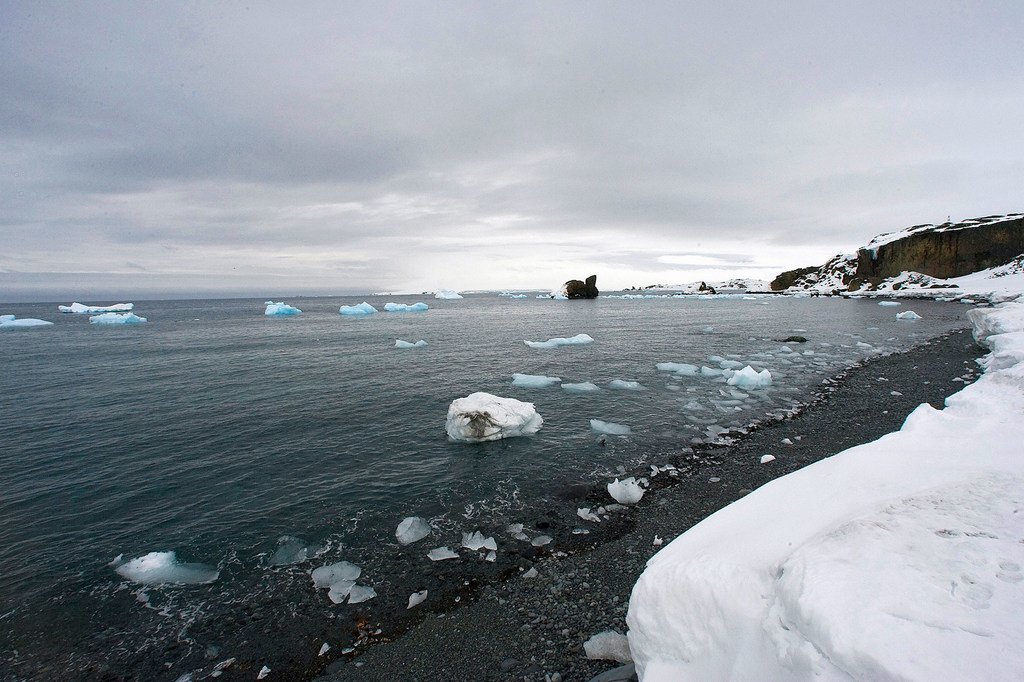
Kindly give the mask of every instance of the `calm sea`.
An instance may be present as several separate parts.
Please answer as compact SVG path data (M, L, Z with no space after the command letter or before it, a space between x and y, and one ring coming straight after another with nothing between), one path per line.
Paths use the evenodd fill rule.
M477 295L461 300L432 300L428 313L380 313L363 319L339 316L338 307L364 298L284 299L305 311L295 318L267 318L261 300L137 301L135 312L150 321L142 326L114 328L89 325L88 316L57 313L56 304L0 305L0 312L52 320L54 327L0 332L0 666L7 679L120 677L173 680L206 664L234 656L284 671L315 655L319 642L356 607L332 604L309 581L310 568L344 558L360 565L379 597L358 607L372 614L376 604L403 603L408 595L400 574L433 569L425 552L440 545L458 546L462 531L480 530L499 539L499 556L512 539L502 530L507 523L526 522L567 481L604 481L620 467L649 462L765 415L790 410L811 396L823 379L874 353L896 351L965 324L965 305L917 301L887 308L866 300L802 299L780 297L634 300L558 301ZM444 429L448 403L477 390L534 402L545 423L537 436L484 444L450 443ZM156 551L175 551L180 561L208 563L221 573L208 585L145 587L126 581L108 564L119 554L128 559ZM679 377L654 369L660 361L719 367L712 355L771 369L775 383L738 399L718 377ZM413 546L408 564L390 565L396 525L409 514L429 518L435 535ZM603 389L593 394L510 386L513 372L559 376L566 382L592 382ZM283 535L325 548L321 557L289 567L269 565ZM591 334L593 345L535 351L522 341ZM600 440L589 429L592 417L628 425L634 435ZM640 381L645 391L608 389L611 379ZM418 297L365 297L380 310L387 301L414 303ZM810 341L781 352L779 338L803 335ZM395 339L428 341L425 349L395 349ZM912 309L924 317L917 322L896 321L894 313Z

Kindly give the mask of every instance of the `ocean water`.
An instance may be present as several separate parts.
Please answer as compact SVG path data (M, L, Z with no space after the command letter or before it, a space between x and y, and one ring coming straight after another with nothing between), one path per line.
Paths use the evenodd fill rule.
M458 546L461 532L479 529L498 538L500 556L512 540L502 530L507 523L529 522L538 509L560 505L558 490L570 482L604 483L621 467L663 463L692 444L802 404L831 376L870 355L897 351L965 324L967 305L919 301L888 308L867 300L763 297L558 301L477 295L461 300L429 300L427 313L381 313L365 318L342 317L337 308L364 298L284 299L305 311L297 317L267 318L258 300L138 301L135 309L149 324L110 329L88 324L88 316L56 313L56 304L0 305L0 313L54 320L55 327L0 332L0 663L5 679L94 679L172 679L233 655L299 677L324 637L343 644L350 619L405 603L409 586L436 568L425 556L433 546ZM534 402L545 423L534 437L480 444L450 443L443 428L449 402L478 390ZM118 555L128 559L156 551L175 551L181 561L206 563L220 571L217 580L207 585L146 587L124 580L109 563ZM716 366L712 354L770 369L773 385L737 398L719 377L679 377L654 369L660 361ZM343 559L359 564L380 597L357 607L332 604L309 581L309 569ZM594 395L510 386L513 372L559 376L566 382L591 381L603 389ZM395 562L394 527L409 514L427 517L436 530ZM297 536L324 549L318 558L289 567L269 565L281 537ZM591 334L593 345L536 351L522 341ZM633 436L599 438L589 430L592 417L631 426ZM609 390L611 379L639 380L645 391ZM429 341L425 349L395 349L395 339ZM411 303L418 297L366 297L381 310L388 300ZM794 333L810 339L785 351L780 340ZM923 320L897 321L894 313L914 309Z

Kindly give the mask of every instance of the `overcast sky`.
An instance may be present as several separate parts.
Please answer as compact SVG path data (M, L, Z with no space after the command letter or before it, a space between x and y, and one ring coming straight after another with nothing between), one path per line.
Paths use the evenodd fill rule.
M202 292L265 295L449 288L549 287L596 272L601 289L741 276L772 277L783 269L818 264L885 231L921 223L1024 210L1024 2L618 2L364 2L285 3L15 2L0 2L0 299Z

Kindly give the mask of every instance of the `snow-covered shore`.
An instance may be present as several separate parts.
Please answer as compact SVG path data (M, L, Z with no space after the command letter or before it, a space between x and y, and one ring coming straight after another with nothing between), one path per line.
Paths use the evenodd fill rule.
M1024 524L1016 514L1024 491L1024 311L1024 302L970 311L976 339L993 351L984 359L985 375L949 398L943 411L921 404L899 431L845 451L769 483L697 524L654 556L632 591L628 618L630 646L642 680L809 679L1024 679L1024 623L1018 615L1024 610Z

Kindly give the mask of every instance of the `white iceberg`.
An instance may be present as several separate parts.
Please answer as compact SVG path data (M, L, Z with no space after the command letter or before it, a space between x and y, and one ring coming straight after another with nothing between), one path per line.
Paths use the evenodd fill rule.
M89 322L92 324L117 325L135 325L147 322L147 318L138 316L133 313L124 313L109 312L89 317Z
M656 363L656 369L660 371L672 372L684 376L694 376L698 373L699 369L696 365L686 363L666 362Z
M450 559L458 559L458 554L446 546L436 548L427 553L428 558L432 561L438 561Z
M204 584L214 582L220 573L215 567L199 563L184 563L178 561L174 551L167 552L152 552L116 566L115 571L123 577L134 582L147 585L174 584Z
M337 563L323 566L313 570L311 573L311 577L316 588L326 588L342 581L355 581L361 574L361 568L347 561L342 561Z
M922 316L911 310L910 310L896 314L896 319L905 320L916 320L923 319Z
M34 318L25 318L17 319L15 315L0 315L0 329L6 329L27 328L53 325L52 322Z
M414 543L428 536L432 532L432 528L426 520L421 517L406 517L398 526L395 532L396 539L402 546Z
M531 388L545 388L561 382L561 377L552 377L540 375L534 375L518 373L512 374L512 385L517 386Z
M349 316L358 316L374 314L378 312L378 310L365 301L356 305L342 305L339 309L339 314Z
M596 385L590 382L581 382L577 383L564 383L561 385L564 390L577 393L588 393L599 392L601 389Z
M70 306L59 305L58 310L63 313L92 314L112 312L125 312L133 310L135 304L131 303L122 303L103 306L89 306L74 301Z
M302 311L296 307L280 302L267 302L265 311L265 315L270 316L288 316L300 314Z
M620 504L635 504L640 501L644 494L644 490L639 484L633 476L620 481L617 477L612 483L607 484L607 489L612 498Z
M505 398L482 392L476 392L464 398L457 399L452 402L447 413L446 430L450 440L464 442L479 442L535 434L543 424L543 418L537 413L533 404L510 398Z
M765 388L772 384L772 376L770 371L766 369L758 371L748 365L742 369L735 371L727 381L728 385L737 387L744 390L755 390Z
M569 338L559 337L549 339L546 341L530 341L524 340L524 343L531 348L540 349L549 349L562 346L585 345L593 343L594 339L587 334L582 333Z
M426 341L422 339L415 342L404 341L400 339L396 339L395 348L409 349L426 347L428 345Z
M644 387L639 382L635 381L616 379L614 379L609 382L609 388L619 390L626 390L637 391L644 390Z
M429 310L427 304L419 302L412 304L387 303L384 307L385 312L423 312Z
M425 601L428 595L428 590L424 590L413 593L409 596L407 610L413 608L417 606Z
M442 290L435 293L435 299L447 299L452 300L457 299L461 299L464 297L454 291L448 290Z
M631 434L631 427L624 425L597 419L591 419L590 424L591 428L595 433L607 435L627 435Z

